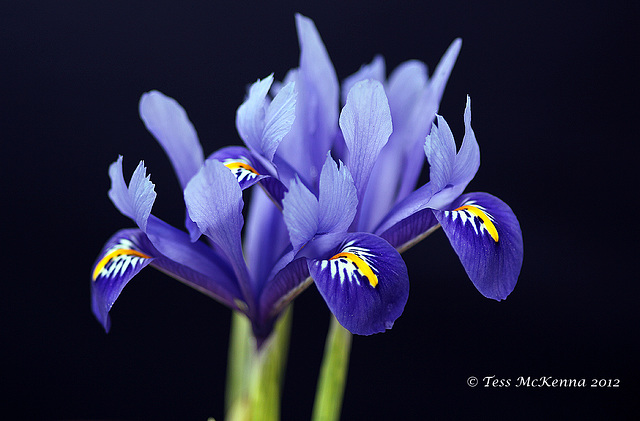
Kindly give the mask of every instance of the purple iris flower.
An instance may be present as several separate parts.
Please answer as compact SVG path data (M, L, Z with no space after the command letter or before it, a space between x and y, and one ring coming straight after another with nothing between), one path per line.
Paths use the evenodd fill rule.
M518 222L508 206L483 192L460 196L479 166L479 152L470 124L470 105L465 112L466 134L460 151L456 154L454 138L442 117L432 126L445 85L461 46L458 39L452 44L429 80L424 64L412 60L400 66L384 81L384 61L379 57L343 82L343 107L340 112L340 90L333 66L313 22L298 14L296 21L301 51L300 66L287 74L283 83L275 83L272 75L254 83L236 115L236 128L246 147L233 146L218 150L205 160L197 135L184 110L173 100L154 90L140 100L140 117L167 153L184 191L186 234L150 214L156 193L141 161L127 186L122 171L122 157L110 166L110 198L120 212L134 220L139 228L119 231L105 245L94 266L92 286L92 311L108 331L109 311L126 284L146 265L151 265L249 317L259 342L267 337L278 315L313 279L331 311L342 325L355 334L373 334L390 328L403 311L410 290L407 269L399 253L441 224L476 287L487 297L503 300L515 286L522 260L522 241ZM425 157L429 160L431 182L414 190ZM251 206L244 226L242 191L257 184L261 189L252 188Z

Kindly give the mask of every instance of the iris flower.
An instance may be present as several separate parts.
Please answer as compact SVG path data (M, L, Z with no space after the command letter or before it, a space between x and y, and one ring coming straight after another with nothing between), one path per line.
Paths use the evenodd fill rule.
M111 188L108 195L118 210L137 224L137 228L119 231L105 245L96 262L92 277L92 309L107 331L110 327L109 311L126 284L148 264L189 285L248 317L259 344L268 337L280 312L313 281L338 321L353 334L373 334L390 328L403 311L409 292L408 272L399 252L416 243L441 224L476 288L487 297L503 300L514 288L522 261L522 242L518 221L502 201L485 193L461 194L479 167L479 151L470 123L469 100L465 112L466 134L458 153L450 130L442 117L432 126L445 85L461 45L456 39L429 80L424 64L412 60L400 66L384 81L384 62L379 56L342 84L342 101L335 71L313 22L299 14L296 18L301 54L299 67L289 72L281 84L269 76L254 83L236 115L236 128L246 147L232 146L217 151L205 159L195 131L184 110L172 99L154 90L142 96L139 109L142 120L167 153L184 191L186 233L150 214L156 194L142 161L126 185L121 157L110 166ZM252 186L252 199L242 245L244 190ZM425 157L430 165L430 182L414 191Z

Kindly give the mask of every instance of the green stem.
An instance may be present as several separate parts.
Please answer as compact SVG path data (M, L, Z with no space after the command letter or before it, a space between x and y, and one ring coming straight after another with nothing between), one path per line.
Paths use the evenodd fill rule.
M277 322L272 333L260 350L256 350L256 341L252 334L249 321L242 315L234 314L232 322L232 329L229 354L226 406L227 421L245 421L254 420L277 421L280 417L280 408L281 386L283 381L287 358L292 316L292 309L290 305L283 313Z
M341 410L349 362L352 338L352 334L340 325L334 316L332 316L330 328L327 337L321 370L317 388L312 418L313 421L335 421L339 419Z

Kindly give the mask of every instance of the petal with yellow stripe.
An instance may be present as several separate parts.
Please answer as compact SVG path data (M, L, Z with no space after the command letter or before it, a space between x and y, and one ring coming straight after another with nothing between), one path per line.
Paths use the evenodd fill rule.
M522 264L523 256L523 247L522 236L518 220L509 206L499 199L487 193L470 193L461 196L451 204L450 210L433 210L434 214L447 236L471 280L479 291L486 297L498 300L505 299L515 287Z
M334 246L327 247L328 253L325 259L310 259L308 263L310 273L331 311L346 329L355 334L367 335L382 332L392 327L395 321L402 313L408 298L409 284L407 269L400 255L388 242L377 236L366 233L348 233L331 236Z
M110 325L108 313L123 289L131 279L150 263L154 260L156 252L144 233L137 229L126 229L118 232L112 236L102 250L93 268L91 277L92 307L94 313L108 332Z

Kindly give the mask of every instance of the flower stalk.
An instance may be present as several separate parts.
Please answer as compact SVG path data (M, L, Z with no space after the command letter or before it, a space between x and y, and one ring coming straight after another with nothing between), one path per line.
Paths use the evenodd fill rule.
M226 405L227 421L249 421L253 420L278 421L280 417L280 410L281 392L288 352L293 307L289 306L278 320L271 336L261 348L257 349L249 321L242 315L235 313L232 320L232 328L229 352Z
M331 322L325 346L325 350L317 387L312 417L312 421L331 421L338 420L340 416L348 369L352 338L352 334L343 327L340 324L334 316L331 316Z

